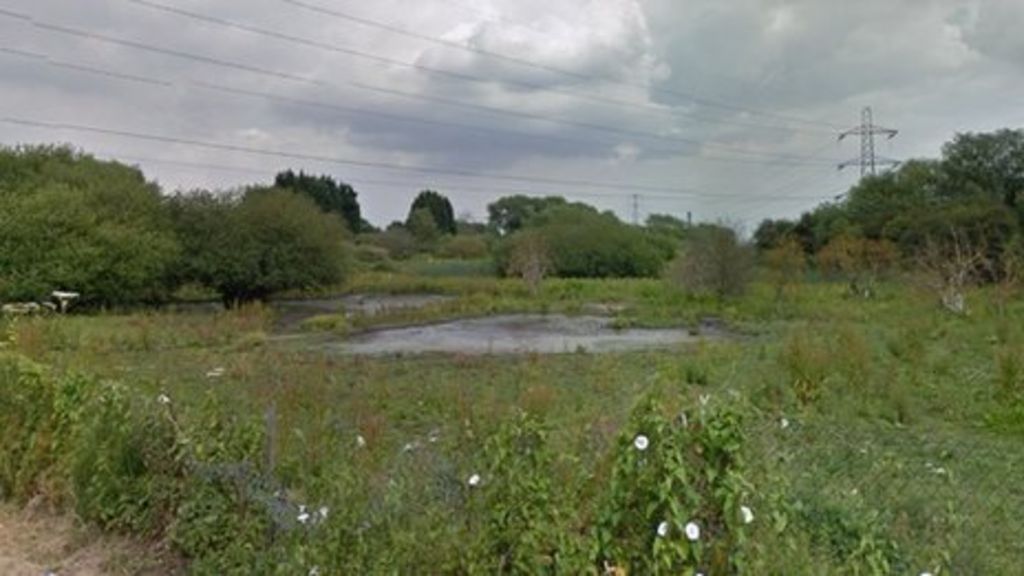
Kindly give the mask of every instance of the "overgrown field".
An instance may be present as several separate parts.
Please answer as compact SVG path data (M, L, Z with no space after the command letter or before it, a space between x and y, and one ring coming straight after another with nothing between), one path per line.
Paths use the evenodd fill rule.
M102 527L169 540L196 573L354 574L358 573L901 574L1018 574L1024 561L1020 514L1024 508L1024 305L995 306L987 292L969 293L966 318L945 313L933 298L898 285L882 285L874 299L850 298L843 285L799 283L781 293L759 285L744 298L726 303L682 297L658 281L547 281L536 298L512 280L364 278L350 289L446 293L458 298L427 309L353 321L356 327L516 310L582 312L600 303L627 325L686 325L710 314L740 329L738 338L680 349L626 354L505 357L437 356L382 358L327 356L277 341L272 310L253 308L215 314L151 313L23 319L5 324L0 363L0 497L22 503L39 495Z

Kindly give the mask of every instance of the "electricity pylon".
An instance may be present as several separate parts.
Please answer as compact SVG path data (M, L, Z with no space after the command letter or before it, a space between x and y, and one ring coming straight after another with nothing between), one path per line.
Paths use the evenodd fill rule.
M859 165L861 170L861 176L863 177L869 174L876 175L878 166L897 166L900 162L896 160L877 156L875 149L875 136L882 135L891 140L898 134L898 130L876 126L873 121L873 113L871 107L866 107L862 110L860 126L843 132L837 137L840 142L850 136L860 136L861 142L861 152L860 157L839 164L837 168L841 170L850 166Z

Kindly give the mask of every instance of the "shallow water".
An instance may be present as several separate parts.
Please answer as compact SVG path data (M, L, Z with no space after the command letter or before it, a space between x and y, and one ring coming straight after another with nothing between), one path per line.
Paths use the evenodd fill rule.
M696 335L685 329L614 329L610 318L591 316L571 317L560 315L510 315L461 320L422 326L378 330L354 336L347 339L329 340L320 345L325 351L356 355L419 354L425 353L502 354L535 353L552 354L582 351L597 353L628 351L667 347L724 337L719 330L707 329Z

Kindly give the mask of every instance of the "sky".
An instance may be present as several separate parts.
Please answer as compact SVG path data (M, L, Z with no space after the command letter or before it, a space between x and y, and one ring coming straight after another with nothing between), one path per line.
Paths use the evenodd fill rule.
M482 222L489 202L509 194L560 195L618 213L626 222L656 213L727 223L750 229L765 217L792 217L846 191L860 176L858 165L839 171L837 164L860 156L859 137L837 138L860 123L862 109L871 106L877 125L900 130L896 138L878 137L877 154L894 160L936 156L952 135L1024 125L1024 0L374 0L0 0L0 145L68 143L96 155L138 165L165 190L230 189L271 180L276 172L288 168L332 176L355 186L366 218L379 226L405 217L414 194L429 187L448 195L460 215Z

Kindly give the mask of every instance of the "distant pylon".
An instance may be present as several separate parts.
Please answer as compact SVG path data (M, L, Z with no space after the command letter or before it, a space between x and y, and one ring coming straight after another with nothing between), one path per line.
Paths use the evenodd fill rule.
M638 226L640 217L639 210L639 194L632 194L632 220L634 226Z
M876 126L873 121L872 107L866 107L862 110L860 126L843 132L837 137L840 142L850 136L860 136L861 142L861 153L859 158L847 161L837 165L840 170L853 165L860 165L862 178L868 174L877 175L877 166L897 166L900 162L896 160L877 156L875 149L875 135L883 135L892 140L898 133L898 130Z

